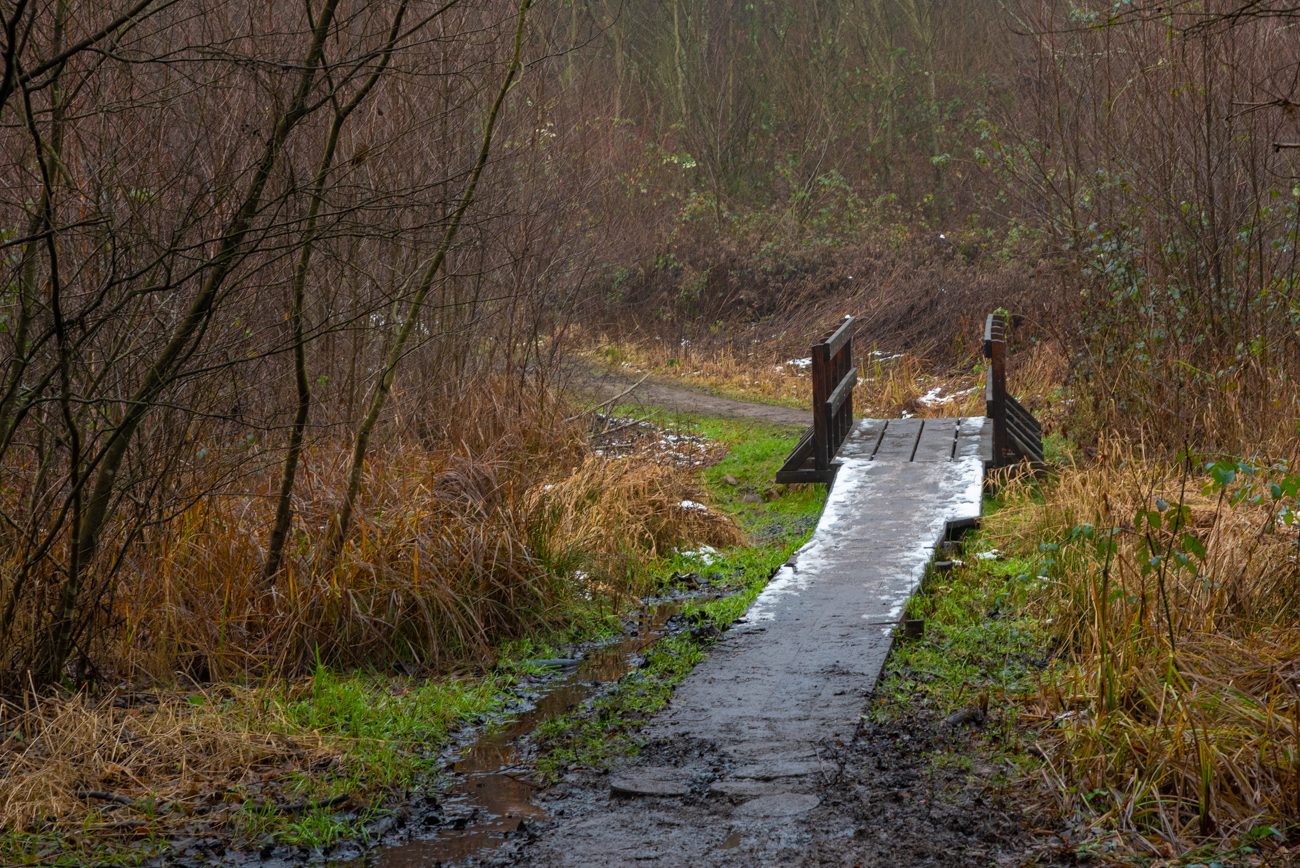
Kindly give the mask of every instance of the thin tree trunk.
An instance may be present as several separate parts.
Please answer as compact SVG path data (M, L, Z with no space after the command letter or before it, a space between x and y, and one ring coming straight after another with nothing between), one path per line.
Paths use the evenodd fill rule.
M512 58L506 74L489 114L479 155L468 184L432 260L414 294L406 319L401 326L390 349L385 366L366 415L358 426L355 436L349 485L334 522L332 537L327 547L326 564L330 567L336 562L348 535L356 500L359 493L369 441L392 386L395 374L426 297L446 258L464 216L473 200L475 190L489 156L494 131L502 106L520 67L526 19L532 0L523 0L519 5Z
M170 381L176 365L186 356L192 339L200 332L213 314L219 292L231 270L260 206L262 195L274 165L290 133L308 113L307 100L322 58L325 41L339 0L327 0L315 28L296 91L288 108L276 121L240 207L211 262L211 272L168 343L145 372L140 385L128 403L122 418L108 436L95 482L73 542L68 574L61 590L58 607L52 616L40 671L45 682L57 680L70 651L70 641L76 627L76 602L82 588L83 574L97 554L100 533L107 519L116 479L134 435L160 393Z
M315 240L319 213L324 196L324 188L333 163L341 130L348 117L368 95L389 63L408 4L404 1L397 11L379 64L351 100L335 112L318 172L314 181L300 255L294 275L291 306L291 322L297 405L284 465L275 518L263 567L263 579L269 583L279 570L285 542L292 520L292 493L310 410L311 396L306 368L303 317L306 280Z

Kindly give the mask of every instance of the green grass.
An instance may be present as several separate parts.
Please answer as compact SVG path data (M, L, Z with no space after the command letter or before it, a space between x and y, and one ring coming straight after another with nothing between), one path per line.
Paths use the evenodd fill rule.
M976 555L990 550L978 532L965 536L965 552L955 557L963 563L947 572L930 572L907 606L907 617L926 619L923 639L897 641L876 691L878 705L871 711L880 721L921 707L945 715L962 707L986 703L993 712L1037 691L1041 673L1049 661L1049 631L1027 604L1040 587L1039 567L1033 559L1008 555L985 559ZM997 504L986 500L986 511Z
M701 476L717 507L734 517L746 532L761 538L804 536L825 502L826 490L821 484L776 485L773 481L776 472L796 444L803 429L757 421L712 417L695 414L677 414L671 417L655 416L655 423L672 431L700 435L726 445L729 453L720 462L704 470ZM614 408L616 416L642 418L648 415L643 407L627 405ZM763 503L744 503L743 498L750 494L765 496ZM724 480L729 476L737 481L735 486Z

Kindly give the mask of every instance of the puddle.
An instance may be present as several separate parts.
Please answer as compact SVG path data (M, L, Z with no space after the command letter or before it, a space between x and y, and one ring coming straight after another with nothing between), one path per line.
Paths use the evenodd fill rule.
M451 779L439 798L447 823L433 835L382 849L351 865L369 868L410 868L460 862L472 856L483 856L500 845L523 824L548 816L530 801L536 786L527 778L530 772L519 753L519 740L548 720L564 715L632 669L636 656L663 635L666 622L681 609L676 602L653 606L639 617L636 634L629 635L617 643L592 650L586 657L573 661L546 661L567 674L540 687L543 692L531 710L519 714L501 729L484 735L462 752L449 771Z

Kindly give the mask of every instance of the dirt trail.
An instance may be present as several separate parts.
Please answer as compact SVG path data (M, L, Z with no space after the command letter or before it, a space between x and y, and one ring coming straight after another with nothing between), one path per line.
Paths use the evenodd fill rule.
M592 403L613 398L636 386L620 403L640 403L673 411L742 419L751 419L777 424L805 427L811 424L811 412L773 405L740 401L719 397L705 390L647 379L636 385L640 378L616 372L579 373L573 380L579 390L591 396Z

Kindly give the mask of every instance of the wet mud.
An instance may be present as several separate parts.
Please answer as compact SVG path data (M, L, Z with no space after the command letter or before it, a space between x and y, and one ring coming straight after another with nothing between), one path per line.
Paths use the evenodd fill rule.
M641 653L676 626L672 622L681 605L677 600L659 602L631 618L629 634L617 643L590 651L582 657L541 662L561 674L560 678L544 682L527 707L507 724L476 739L445 767L448 778L438 798L438 810L415 819L408 832L408 840L379 850L365 859L344 863L351 868L399 868L461 864L489 863L503 846L527 840L531 826L549 818L545 810L533 801L539 787L531 775L532 750L527 737L543 723L566 714L609 689L638 663Z
M978 726L953 726L923 708L885 725L862 725L850 740L813 746L804 758L757 764L731 756L706 739L652 742L638 759L606 774L574 775L536 797L552 819L537 825L537 840L509 864L539 868L570 866L877 866L1074 865L1066 847L1054 848L1033 831L1052 821L1024 814L1007 783L1006 769L984 745L987 733ZM683 795L655 795L650 786L634 786L630 795L626 782L673 776L685 785Z

